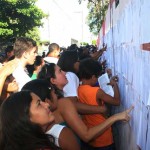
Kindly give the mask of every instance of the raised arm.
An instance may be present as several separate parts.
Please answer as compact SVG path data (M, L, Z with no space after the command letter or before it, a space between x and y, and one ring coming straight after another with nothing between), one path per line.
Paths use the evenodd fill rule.
M107 108L104 104L104 106L96 106L90 105L83 103L79 102L77 97L68 97L74 104L79 114L83 115L94 114L104 114L107 112Z
M94 52L96 53L90 54L93 59L96 60L102 55L105 50L106 52L107 46L104 47L98 51Z
M97 96L97 100L101 100L105 102L106 103L110 104L111 105L116 105L116 106L120 105L120 95L118 86L116 82L117 80L115 79L117 79L115 75L114 78L113 76L109 84L113 86L114 90L114 97L111 96L107 94L101 89L100 88L97 92L96 98Z
M8 75L13 74L11 73L15 70L18 65L18 60L14 59L15 60L10 61L0 68L0 97L1 95L1 94L3 87L5 81Z
M83 141L87 142L100 135L115 122L121 120L129 121L128 120L130 119L129 114L129 112L134 108L130 108L130 110L125 111L112 116L102 123L96 126L91 128L87 128L87 127L82 120L78 114L76 109L72 102L68 100L59 100L60 102L58 106L62 116L64 120L68 125Z

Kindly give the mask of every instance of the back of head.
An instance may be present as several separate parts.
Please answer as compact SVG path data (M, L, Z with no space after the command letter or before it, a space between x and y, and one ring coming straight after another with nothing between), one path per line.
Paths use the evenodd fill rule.
M55 68L56 64L52 63L45 63L45 65L43 65L39 73L38 72L38 77L36 78L41 79L48 79L46 80L50 81L50 78L55 78Z
M51 53L56 50L59 50L60 48L58 44L56 43L51 43L48 48L49 51L48 51L47 55Z
M52 84L50 79L52 78L56 78L55 72L55 68L56 64L52 63L45 63L45 65L43 66L38 74L38 78L37 76L38 79L43 79L48 81L51 85L53 89L54 89L58 99L63 97L63 93L59 88L58 89L56 85Z
M78 75L79 73L79 78L82 79L90 79L94 74L97 78L100 74L101 75L102 70L102 66L100 65L98 61L94 60L91 58L85 58L87 59L83 59L81 62L80 60L79 71Z
M75 44L73 44L67 48L69 49L67 50L72 51L77 51L78 50L78 46Z
M37 46L35 41L32 39L30 38L21 37L17 38L14 44L14 48L13 46L14 50L14 53L16 58L21 58L22 54L26 51L28 51Z
M63 52L59 59L57 64L63 71L68 72L75 72L74 68L74 64L79 60L78 52L76 51L67 51Z
M34 62L34 66L35 70L38 66L40 66L44 64L44 60L43 57L38 55L37 57L36 55L36 58Z
M49 82L45 80L40 79L36 79L31 81L30 81L23 86L21 90L29 90L33 92L34 93L39 96L42 101L45 101L46 98L51 99L51 97L50 93L52 89L52 88Z

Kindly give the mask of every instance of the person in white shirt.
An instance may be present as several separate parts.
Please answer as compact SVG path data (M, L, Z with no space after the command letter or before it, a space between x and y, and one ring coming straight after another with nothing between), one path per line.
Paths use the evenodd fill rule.
M77 109L80 114L94 114L101 113L102 110L106 111L106 107L102 106L100 107L84 104L78 101L78 92L77 90L79 86L79 79L77 75L79 67L80 62L79 59L79 55L78 51L75 50L69 51L70 50L63 52L59 59L57 64L62 70L66 72L66 75L68 82L64 87L63 89L64 95L64 97L67 97L73 102Z
M30 64L29 65L35 64L34 63L35 59L37 55L37 47L36 43L33 39L22 37L18 37L20 38L17 38L14 44L14 50L15 58L19 60L19 64L18 66L13 73L14 78L15 76L16 82L17 82L19 87L19 91L20 91L23 85L31 80L31 79L28 75L26 67L26 65Z
M77 93L77 89L79 85L79 79L76 74L78 71L79 63L79 59L78 52L76 51L66 51L64 52L63 52L59 59L58 63L57 64L62 70L66 72L66 76L68 81L70 81L64 86L63 90L65 98L66 97L78 97Z
M45 58L44 59L45 61L49 63L53 63L57 64L58 60L58 57L60 52L60 48L58 44L54 43L53 43L49 45L48 52Z

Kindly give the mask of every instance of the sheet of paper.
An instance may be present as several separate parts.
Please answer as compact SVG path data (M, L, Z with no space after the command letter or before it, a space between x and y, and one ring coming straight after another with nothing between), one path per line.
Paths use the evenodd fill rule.
M149 94L147 102L147 106L150 107L150 92L149 90Z
M112 86L106 84L110 82L109 78L107 73L106 73L104 74L98 78L98 81L101 89L105 91L105 93L106 93L112 96L113 97L114 96L114 92Z
M150 118L148 117L148 125L147 135L146 146L146 150L150 150L150 142L149 144L150 138ZM148 115L149 117L150 115L150 108L149 111L148 109L149 113Z

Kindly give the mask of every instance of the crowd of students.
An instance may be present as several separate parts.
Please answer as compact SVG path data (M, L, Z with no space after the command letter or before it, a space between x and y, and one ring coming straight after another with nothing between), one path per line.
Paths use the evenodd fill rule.
M13 52L12 51L11 59L7 58L0 68L0 100L1 104L0 113L0 150L42 150L51 150L55 149L72 150L115 150L115 144L113 138L113 134L110 126L117 121L129 121L130 117L129 113L134 108L132 107L122 112L112 115L108 114L108 109L107 105L113 105L117 106L121 104L119 90L117 83L116 77L112 77L109 84L114 88L114 95L113 97L105 93L97 84L98 78L105 70L105 63L101 64L98 60L107 48L107 45L100 50L98 50L93 46L78 47L75 43L63 51L62 52L58 44L54 43L50 44L48 50L46 57L38 56L38 47L35 41L29 38L24 37L20 37L15 40L12 48Z

